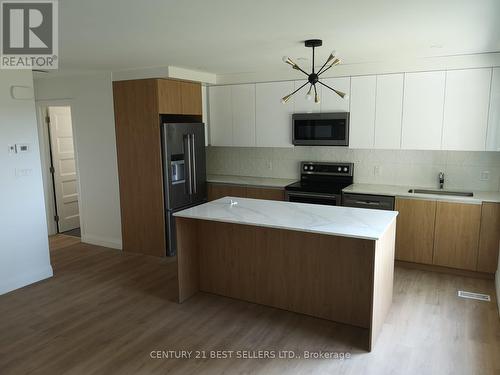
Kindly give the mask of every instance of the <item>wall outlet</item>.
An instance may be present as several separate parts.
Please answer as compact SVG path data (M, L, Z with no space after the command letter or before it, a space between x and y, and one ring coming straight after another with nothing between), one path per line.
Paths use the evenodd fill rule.
M376 177L380 175L380 166L376 165L375 167L374 165L373 171L373 175Z
M11 155L16 153L16 146L14 145L8 145L8 153Z
M480 180L483 181L488 181L490 178L490 172L488 171L481 171L480 176Z

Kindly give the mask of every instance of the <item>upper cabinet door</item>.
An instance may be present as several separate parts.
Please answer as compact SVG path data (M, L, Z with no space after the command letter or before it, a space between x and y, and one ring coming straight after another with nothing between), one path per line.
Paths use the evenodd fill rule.
M491 76L491 69L469 69L465 70L447 71L446 79L442 149L451 150L485 151Z
M402 149L429 150L437 150L441 149L442 124L444 99L445 79L445 72L440 71L437 72L405 73L405 79L403 109L402 138Z
M500 68L493 68L492 75L491 85L490 104L488 122L488 126L486 146L486 151L500 151Z
M180 87L181 104L182 106L181 113L188 115L202 115L202 91L200 83L192 82L181 82Z
M294 81L287 81L285 82L280 82L260 83L256 84L256 143L258 147L292 147L292 115L294 111L294 100L293 96L287 103L281 103L281 98L290 93L294 90Z
M374 144L375 148L384 149L399 149L401 146L401 128L402 116L403 94L403 88L404 74L388 74L377 76L375 123L375 140Z
M316 86L321 86L322 94L320 105L321 112L325 113L332 112L349 112L349 108L350 100L349 102L350 88L350 77L343 77L339 78L329 78L320 80L327 85L335 89L343 92L349 96L342 98L333 91L323 86L318 85Z
M209 88L209 108L210 130L211 146L232 146L233 139L231 94L231 86L213 86Z
M255 84L243 84L241 85L235 85L231 86L232 115L233 131L233 146L250 147L254 147L256 143L255 142Z
M182 110L181 89L182 82L174 80L162 79L157 79L158 101L158 109L159 113L164 114L183 114Z
M376 91L376 76L360 76L351 78L350 111L350 126L349 147L354 148L372 148L374 144L375 105Z
M294 113L313 113L320 112L320 103L315 103L314 98L314 88L311 92L312 96L311 100L307 100L306 95L310 87L310 84L307 84L301 89L293 95L294 101ZM302 85L307 82L307 78L305 75L303 80L295 81L295 86L294 90L298 89ZM317 84L316 87L321 102L322 89L321 85Z

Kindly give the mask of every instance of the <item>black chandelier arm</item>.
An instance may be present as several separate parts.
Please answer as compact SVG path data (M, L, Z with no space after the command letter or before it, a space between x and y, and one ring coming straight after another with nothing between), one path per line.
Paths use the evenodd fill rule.
M326 84L321 81L318 81L318 83L320 83L322 85L335 92L335 93L343 98L345 95L346 94L333 88Z
M318 77L322 72L323 68L327 65L328 62L328 58L319 70L317 74L318 74Z
M307 76L309 76L309 73L308 73L301 68L296 64L293 66L293 70L294 69L298 70L302 72Z
M333 62L332 64L328 66L325 70L318 72L318 77L321 73L322 74L331 68L336 65L338 65L338 63L334 64Z
M310 82L306 81L306 83L305 83L297 89L290 94L286 96L292 96L305 86Z

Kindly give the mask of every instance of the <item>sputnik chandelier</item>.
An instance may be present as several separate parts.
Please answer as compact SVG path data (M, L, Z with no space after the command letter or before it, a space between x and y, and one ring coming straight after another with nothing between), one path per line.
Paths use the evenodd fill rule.
M306 97L309 101L313 99L312 91L314 91L314 99L315 103L319 103L320 101L319 95L316 86L318 83L333 91L343 99L346 95L346 94L333 88L319 80L320 75L327 71L332 67L341 63L341 60L335 57L335 52L331 53L327 60L319 70L315 73L315 48L322 46L322 40L318 39L305 40L305 47L312 47L312 73L308 73L298 66L290 57L284 56L282 61L292 66L293 69L298 70L305 74L309 79L301 86L291 93L281 99L282 103L286 103L292 96L308 84L310 84Z

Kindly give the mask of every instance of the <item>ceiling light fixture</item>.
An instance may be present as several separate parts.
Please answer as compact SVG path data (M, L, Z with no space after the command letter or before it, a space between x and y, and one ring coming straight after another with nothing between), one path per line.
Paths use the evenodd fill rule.
M291 93L281 99L282 103L286 103L292 96L308 84L310 84L306 97L307 100L313 100L313 90L314 92L314 102L319 104L320 100L316 84L318 83L333 91L342 98L346 97L346 94L329 86L319 80L319 76L331 68L341 63L341 60L335 57L335 51L332 52L326 61L316 74L315 71L315 48L322 46L322 40L318 39L305 40L305 47L312 47L312 73L308 73L298 66L290 57L284 56L282 61L289 65L294 69L300 71L308 77L308 81Z

